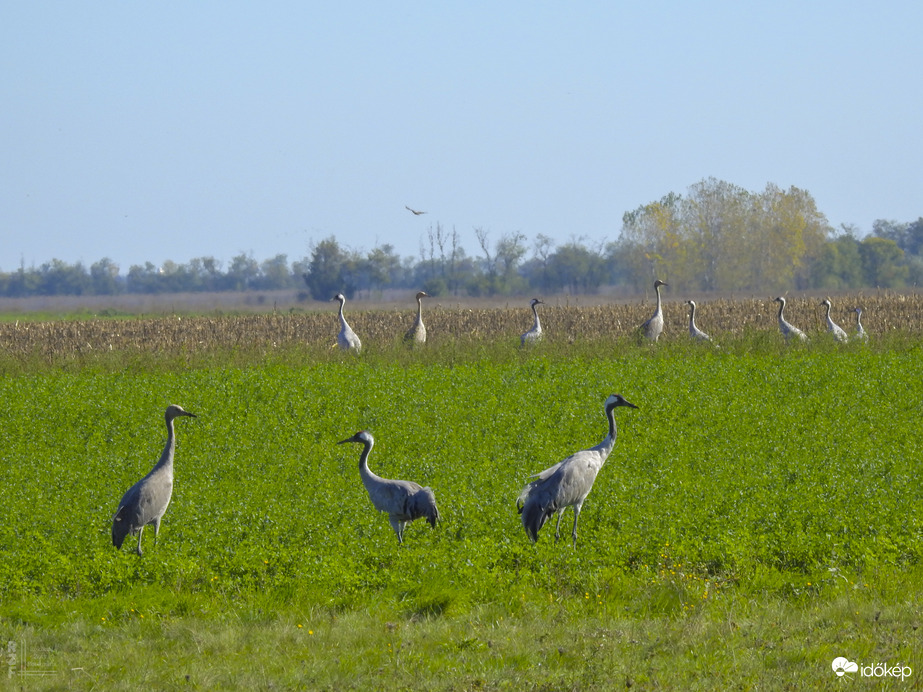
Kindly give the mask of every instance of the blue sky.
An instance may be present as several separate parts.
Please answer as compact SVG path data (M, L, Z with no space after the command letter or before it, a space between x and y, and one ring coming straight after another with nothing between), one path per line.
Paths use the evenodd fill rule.
M36 266L55 258L71 263L111 257L126 274L130 265L213 256L225 263L243 251L262 261L283 252L291 261L310 255L310 244L332 235L345 247L362 251L390 242L400 255L417 257L429 227L456 228L469 254L480 254L473 228L486 229L493 240L510 231L593 244L618 238L623 213L711 176L759 192L769 183L808 190L832 225L855 224L863 235L877 218L911 222L923 214L922 2L700 2L696 3L478 2L156 2L6 2L0 10L0 271ZM404 205L429 212L414 217Z

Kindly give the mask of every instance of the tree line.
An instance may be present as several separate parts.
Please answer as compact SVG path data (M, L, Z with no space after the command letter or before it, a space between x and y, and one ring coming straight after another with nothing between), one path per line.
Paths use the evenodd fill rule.
M483 228L473 229L479 252L471 256L463 246L459 232L437 223L427 229L417 258L398 256L389 243L364 252L343 247L333 235L309 246L309 256L291 262L284 253L260 262L246 253L234 257L226 267L213 257L195 258L182 265L171 261L130 266L126 274L108 257L87 266L54 259L41 265L0 273L0 297L22 297L40 295L109 295L135 293L296 290L301 298L326 300L336 293L371 296L388 288L422 290L434 296L456 295L479 296L570 293L591 295L604 286L620 287L629 292L646 291L654 277L666 278L676 290L777 292L812 289L900 288L923 280L923 217L906 223L878 220L863 238L856 227L832 228L807 191L792 187L785 191L771 184L757 193L710 177L690 187L685 195L674 193L624 214L618 240L590 245L577 235L562 244L541 233L530 241L522 232L507 232L495 237Z

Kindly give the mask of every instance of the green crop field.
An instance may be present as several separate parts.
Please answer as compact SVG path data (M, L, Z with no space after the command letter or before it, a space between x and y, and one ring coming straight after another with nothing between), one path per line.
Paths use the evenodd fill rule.
M3 443L0 459L0 642L5 648L0 688L45 689L819 689L841 684L830 663L840 655L863 666L904 666L904 676L876 680L895 689L916 688L923 673L923 525L921 348L916 337L896 332L876 335L871 344L836 345L823 339L786 349L775 332L727 335L718 349L674 337L654 346L618 339L559 340L520 350L514 337L480 344L450 338L415 351L384 343L355 358L316 344L241 342L204 347L201 330L177 347L56 350L51 343L0 355ZM530 475L604 438L603 401L618 392L639 407L615 409L619 438L582 511L576 550L570 545L571 509L565 514L558 544L550 521L533 546L521 526L514 501ZM111 518L122 492L152 468L165 442L164 409L175 402L199 417L178 419L174 493L156 545L148 528L141 558L130 536L120 552L110 544ZM376 437L368 465L383 477L411 479L435 489L441 520L436 528L414 521L399 546L385 516L375 511L358 477L359 446L335 444L364 428ZM866 683L861 669L844 677Z

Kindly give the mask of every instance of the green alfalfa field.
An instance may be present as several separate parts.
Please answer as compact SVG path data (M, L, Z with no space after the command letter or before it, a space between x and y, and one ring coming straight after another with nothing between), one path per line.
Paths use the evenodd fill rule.
M915 689L923 672L923 484L919 476L923 392L919 339L899 332L875 335L870 344L835 345L816 332L811 344L787 347L769 330L725 335L720 348L690 342L676 333L652 346L627 338L554 340L523 351L515 339L437 341L421 350L374 342L359 358L316 345L257 346L5 354L0 360L3 442L0 458L0 642L5 648L0 680L11 689L818 689L852 682ZM639 409L616 409L619 438L582 511L576 550L569 544L573 513L566 511L558 544L550 522L532 546L520 525L514 501L529 476L605 436L604 399L619 392ZM154 465L165 441L164 408L177 402L199 417L177 419L176 486L155 547L148 528L142 557L110 545L111 517L123 492ZM376 436L369 464L380 476L413 479L435 489L442 520L436 529L415 521L399 547L385 516L375 512L358 478L358 445L336 445L362 428ZM836 676L830 663L840 655L863 666L901 665L905 677Z

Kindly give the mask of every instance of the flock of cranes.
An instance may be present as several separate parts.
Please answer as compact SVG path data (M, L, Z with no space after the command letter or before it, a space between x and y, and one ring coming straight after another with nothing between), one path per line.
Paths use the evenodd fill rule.
M516 502L526 534L535 543L538 539L538 532L550 516L558 514L555 537L558 541L561 517L567 507L573 507L574 517L572 536L574 548L577 540L577 526L582 506L592 488L597 475L612 451L618 434L613 411L618 407L639 408L616 393L607 398L604 408L608 421L608 433L600 443L593 447L579 451L531 478L536 478L523 489ZM126 536L138 534L138 541L135 551L140 557L144 527L153 524L156 545L160 524L172 497L175 442L174 419L181 416L197 417L177 405L170 405L165 413L168 437L160 459L150 472L135 484L124 494L112 519L112 543L119 550ZM357 443L362 445L359 460L359 476L375 509L386 514L400 544L407 524L422 517L435 529L439 516L433 489L411 481L382 478L369 469L368 459L375 442L372 433L362 430L336 444Z
M604 409L608 422L608 435L596 446L579 451L534 476L521 492L516 502L526 534L534 542L538 540L538 532L550 517L557 514L555 540L559 539L560 522L565 509L572 506L574 514L572 541L576 547L579 514L597 476L612 451L618 434L613 411L619 407L639 408L618 394L606 398ZM175 442L174 418L196 416L177 405L170 405L165 412L167 440L159 460L150 472L125 492L112 519L112 542L119 549L127 535L138 535L136 554L141 555L143 529L151 523L154 528L156 545L161 521L172 497ZM357 443L363 446L359 460L359 475L375 509L387 513L399 543L403 543L404 528L410 522L423 517L435 528L439 517L434 490L411 481L387 479L374 474L368 466L368 457L374 445L374 438L369 431L361 431L339 443ZM669 285L659 279L654 282L656 305L655 313L639 327L639 335L655 343L663 331L664 323L660 287ZM330 301L338 301L340 329L336 342L343 351L361 352L361 341L346 321L344 314L345 296L340 292ZM422 317L422 299L429 296L421 290L416 294L417 312L414 322L404 336L405 341L414 345L425 344L426 330ZM778 326L786 340L807 341L807 335L784 318L785 297L775 298L778 303ZM544 302L534 297L530 304L533 315L533 326L521 336L521 345L526 346L541 341L543 334L537 307ZM839 343L848 341L847 333L831 319L831 301L826 298L819 304L826 309L825 317L828 331ZM688 299L690 337L710 342L712 338L695 325L696 303ZM856 339L864 341L869 338L861 323L862 308L856 307Z
M639 338L654 342L658 340L664 330L664 318L660 288L669 284L657 278L653 285L656 297L656 306L653 315L638 328ZM345 296L341 292L330 300L339 302L339 314L340 330L337 336L337 343L342 350L357 353L361 352L361 342L344 317ZM413 324L404 336L404 341L414 345L423 345L426 341L426 330L422 317L422 298L429 296L424 291L416 293L417 313ZM520 336L521 346L525 347L540 342L543 338L543 331L537 308L543 301L534 297L529 304L533 315L533 326ZM784 318L786 299L781 296L773 300L779 303L778 316L778 326L787 343L792 340L808 341L807 335ZM828 331L837 342L846 343L849 339L844 329L835 323L830 316L832 305L828 297L819 303L826 308L826 322ZM684 301L689 307L689 332L692 339L714 343L711 337L696 325L695 320L697 306L694 300ZM856 307L856 332L853 338L862 341L868 341L868 336L861 323L862 308Z

